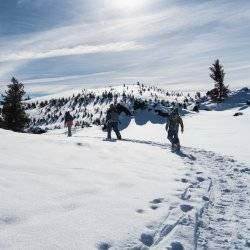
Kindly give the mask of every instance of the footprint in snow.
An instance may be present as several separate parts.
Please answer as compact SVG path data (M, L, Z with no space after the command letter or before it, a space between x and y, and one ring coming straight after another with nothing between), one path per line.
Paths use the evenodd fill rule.
M200 176L198 176L197 179L200 183L201 182L205 181L205 178L204 178Z
M152 246L152 245L154 241L153 236L151 234L143 233L141 235L140 241L145 245L148 247Z
M188 188L181 194L180 198L183 200L189 200L191 198L191 194L189 189Z
M152 210L155 210L159 208L159 204L163 202L164 199L162 198L157 198L149 202L152 204L150 207Z
M0 217L0 226L1 224L10 225L17 224L20 220L21 219L15 216L3 216L5 217Z
M171 248L168 249L170 250L184 250L184 249L183 245L179 242L172 242L171 244Z
M193 206L187 204L183 204L181 205L180 206L180 207L183 212L187 212L192 210L193 208Z
M249 248L250 248L250 241L248 240L246 240L245 246Z
M109 250L107 249L111 248L111 244L110 243L103 242L101 243L100 243L97 245L97 249L100 250Z
M145 211L142 209L137 209L136 212L140 214L144 213Z
M184 178L183 179L182 177L181 182L186 183L188 183L188 180Z
M204 172L198 171L197 170L196 174L202 174Z
M203 196L202 199L205 201L209 201L209 198L207 196Z
M149 202L153 204L158 204L162 203L164 199L162 198L157 198L151 201Z
M227 181L223 179L219 179L219 182L222 183L226 183Z
M77 142L76 145L80 147L91 148L91 146L87 143Z
M158 209L158 205L152 205L149 207L153 210L154 210Z
M244 168L240 170L241 173L245 173L250 174L250 168Z
M224 189L223 192L226 193L230 193L230 190L228 189Z

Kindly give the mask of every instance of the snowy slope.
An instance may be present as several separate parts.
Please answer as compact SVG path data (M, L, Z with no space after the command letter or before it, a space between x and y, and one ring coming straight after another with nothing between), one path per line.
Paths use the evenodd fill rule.
M68 109L74 117L74 125L77 127L83 127L91 124L100 125L104 124L107 110L111 103L118 102L128 109L132 113L134 113L135 109L139 109L137 104L143 103L146 110L151 110L153 114L155 109L160 110L165 110L176 104L188 106L195 103L196 99L188 93L169 91L153 86L146 86L142 84L137 85L126 85L113 87L94 89L74 90L53 95L33 99L26 102L26 110L29 115L31 120L30 127L40 127L44 129L52 129L63 128L64 114ZM123 128L127 126L127 120L123 126Z
M247 128L249 121L249 112L247 108L241 117L232 117L233 111L210 112L204 111L197 115L189 115L185 117L185 134L180 137L185 146L180 153L172 153L166 138L164 125L148 123L140 127L132 120L128 128L122 132L124 140L108 142L104 140L105 136L99 127L87 128L76 130L72 138L67 138L62 130L55 130L41 136L16 133L0 130L1 167L0 172L0 194L1 198L0 213L0 249L9 249L125 249L248 249L250 244L249 232L250 228L249 217L250 212L249 189L250 160L247 152L250 146L249 134ZM241 140L237 138L245 135L243 153L239 150L233 151L233 145L228 144L227 135L232 136L232 140ZM227 129L220 124L227 124ZM216 138L212 144L212 137ZM238 134L232 135L235 130Z
M184 117L184 121L187 131L183 136L183 144L192 147L206 148L208 150L214 151L219 153L233 156L237 160L250 164L250 150L249 146L250 138L250 108L240 111L244 114L236 117L232 116L237 112L239 112L239 108L234 108L227 110L218 112L216 111L209 111L211 112L203 111L198 114L200 115L190 115L193 117Z
M155 148L153 155L145 156L149 145L122 142L116 143L103 142L96 131L86 133L90 138L81 133L76 136L69 141L65 136L36 136L18 135L1 131L1 137L5 142L8 138L8 144L1 145L2 158L1 175L1 240L1 247L21 249L94 249L100 242L107 242L120 246L127 240L136 242L138 235L150 221L165 215L164 208L169 206L166 202L157 214L150 206L150 201L160 197L175 197L176 189L183 187L181 183L174 185L174 179L182 169L183 165L175 155L162 156L162 148ZM176 169L172 167L172 161L176 161ZM168 160L170 164L162 167ZM157 163L154 158L158 158Z
M159 112L167 113L171 107L178 106L180 111L183 115L192 113L193 108L198 102L201 110L213 110L220 111L239 108L244 110L246 107L246 101L250 99L250 92L248 88L232 91L229 98L222 104L211 103L205 96L198 97L195 93L190 93L170 91L154 86L146 86L141 83L136 85L127 85L95 89L74 90L53 95L33 99L25 102L27 112L31 120L30 124L30 128L39 127L46 130L63 128L64 115L67 110L74 116L74 126L78 128L85 127L91 125L103 125L105 122L106 112L111 103L116 102L120 104L133 115L137 124L143 125L149 120L154 123L165 123L167 118L159 116ZM130 124L131 117L122 116L120 130L125 128Z

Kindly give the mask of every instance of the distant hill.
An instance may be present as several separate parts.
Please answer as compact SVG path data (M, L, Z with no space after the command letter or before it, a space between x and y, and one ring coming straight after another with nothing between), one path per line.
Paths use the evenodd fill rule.
M111 103L119 103L121 112L120 121L121 119L120 129L125 128L129 123L132 115L137 123L141 125L146 123L149 120L154 123L162 123L166 121L166 113L168 113L170 108L177 105L180 109L186 109L200 99L196 96L185 93L173 91L169 91L155 86L146 86L139 83L135 85L127 85L97 89L86 89L75 91L66 92L54 95L32 99L26 102L26 110L31 119L30 127L40 127L44 129L57 129L63 127L64 114L68 109L74 117L74 123L76 127L81 127L93 125L103 125L105 122L106 112Z

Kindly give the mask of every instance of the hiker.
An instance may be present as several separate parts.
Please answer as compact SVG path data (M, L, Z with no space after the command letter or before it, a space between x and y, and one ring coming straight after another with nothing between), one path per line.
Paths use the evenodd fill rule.
M111 134L112 128L116 134L118 140L121 140L121 135L118 129L119 115L118 111L115 105L113 104L112 103L107 111L106 121L107 129L107 139L110 140L111 140Z
M179 124L181 127L181 131L183 134L184 130L184 125L182 119L179 114L178 109L179 108L174 108L169 116L168 121L166 125L166 131L168 131L168 138L172 145L172 149L175 149L175 147L178 151L180 148L180 142L178 136Z
M65 114L64 122L64 126L68 128L68 137L71 137L72 135L71 129L73 125L73 118L68 110Z

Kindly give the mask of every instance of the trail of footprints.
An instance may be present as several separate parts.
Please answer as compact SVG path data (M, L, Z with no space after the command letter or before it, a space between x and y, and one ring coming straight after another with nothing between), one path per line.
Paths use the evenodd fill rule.
M209 205L200 219L200 226L198 232L197 249L221 249L222 244L225 249L246 249L250 248L250 227L248 219L250 213L249 202L249 186L246 184L250 182L248 168L242 164L237 164L233 159L226 157L223 158L219 156L213 155L209 154L214 158L215 166L212 168L214 185L211 190L212 201L207 205Z
M177 225L188 225L192 224L194 232L193 239L193 245L194 249L221 249L222 244L227 249L246 249L250 248L250 239L246 238L246 235L250 235L250 228L247 217L250 213L249 202L249 195L250 191L246 181L250 172L250 168L241 164L237 164L233 159L226 157L218 156L212 152L200 151L195 151L201 156L197 159L200 159L199 165L209 167L211 171L212 177L204 177L202 171L196 171L196 177L196 181L189 179L189 173L186 178L181 178L181 182L189 184L184 191L180 194L180 198L184 203L179 205L179 209L183 212L176 216L178 207L170 207L168 215L163 223L159 225L158 229L151 233L142 233L140 240L143 244L134 249L146 250L145 246L154 248L166 237L170 234ZM181 250L185 247L179 242L173 242L163 248L171 250ZM188 203L192 198L193 192L197 198L197 191L202 201L196 207ZM188 213L193 211L195 207L195 219L191 218ZM187 162L190 166L194 165L190 158ZM193 168L190 170L195 171Z
M148 225L138 238L140 243L132 243L121 249L142 250L155 249L184 250L184 243L173 240L174 236L170 234L174 231L175 235L183 235L193 239L193 249L221 249L222 245L229 249L245 249L250 248L250 239L245 239L244 235L250 235L250 227L247 223L247 214L250 215L249 200L247 202L245 197L249 197L249 190L246 183L245 176L250 174L250 168L236 163L233 159L219 156L211 152L200 150L194 150L186 149L197 156L185 158L185 162L190 166L191 173L186 173L186 176L180 179L182 183L186 184L186 188L177 194L179 200L169 205L168 212L161 223ZM136 210L136 213L141 214L148 212L148 208L155 210L160 209L162 204L168 202L166 198L158 197L148 202L148 207L144 209L140 208ZM104 242L98 245L98 250L116 249L109 243ZM201 169L205 167L211 170L211 177L205 175ZM242 213L239 209L244 209L246 213Z
M189 226L190 222L190 217L188 213L194 209L193 205L188 203L192 196L192 193L196 191L196 189L203 188L203 193L207 194L210 185L211 179L202 177L202 172L198 171L195 175L196 175L196 180L190 180L186 178L182 178L180 181L188 185L184 191L178 195L179 199L184 202L177 202L169 206L169 212L166 217L164 221L158 225L149 225L146 231L141 234L139 239L142 244L130 249L137 250L145 250L151 247L157 246L167 235L171 233L176 226L180 224ZM168 202L163 198L156 198L149 202L149 205L152 210L155 210L159 208L163 202ZM176 250L180 250L184 249L183 245L177 241L172 241L167 249ZM201 195L200 199L204 202L208 202L209 198L205 195ZM138 213L143 213L146 211L142 209L139 209L135 211ZM206 182L206 184L202 185L203 182Z

